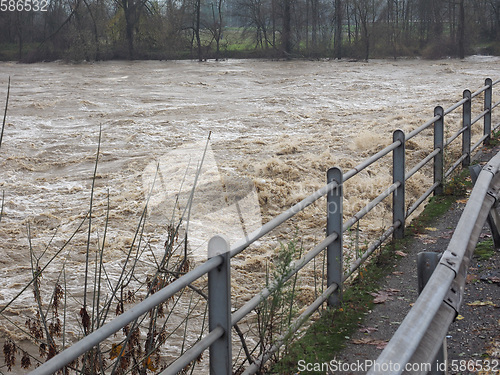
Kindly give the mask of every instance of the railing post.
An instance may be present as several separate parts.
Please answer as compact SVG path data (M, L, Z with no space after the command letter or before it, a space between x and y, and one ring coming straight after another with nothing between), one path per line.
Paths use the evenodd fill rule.
M335 307L340 305L342 298L343 258L343 172L338 168L335 167L328 170L327 175L327 183L335 182L339 185L327 194L327 237L335 233L338 235L335 241L328 245L327 250L327 287L333 284L337 284L338 288L328 299L328 306Z
M434 110L434 116L440 116L440 118L434 122L434 150L439 149L441 150L434 158L434 183L439 183L434 192L435 195L443 195L444 159L444 111L441 106L437 106Z
M231 303L230 270L230 248L228 240L222 236L218 235L211 238L208 244L208 258L219 256L223 258L223 263L218 267L208 273L208 301L209 323L209 332L220 326L224 329L224 334L210 346L210 375L228 374L232 373L231 331Z
M439 262L441 254L433 252L422 252L417 254L417 270L418 292L420 294L432 275ZM446 362L446 352L447 348L446 343L446 338L445 338L442 345L437 354L435 360L431 363L432 369L426 375L444 375L446 372L442 370Z
M488 145L490 141L491 135L491 119L492 97L492 81L489 77L485 81L485 85L489 87L486 90L484 96L484 110L488 112L484 116L484 135L488 136L483 143L484 145Z
M463 118L462 125L465 130L462 135L462 155L467 155L465 159L462 162L462 167L467 168L470 164L471 142L471 94L470 90L463 90L463 98L468 100L463 105Z
M400 239L404 238L405 222L405 218L406 214L405 209L405 135L403 131L398 129L393 134L393 142L401 141L401 144L393 152L393 183L400 183L399 187L393 192L393 223L400 222L400 224L394 232L393 237L396 239Z

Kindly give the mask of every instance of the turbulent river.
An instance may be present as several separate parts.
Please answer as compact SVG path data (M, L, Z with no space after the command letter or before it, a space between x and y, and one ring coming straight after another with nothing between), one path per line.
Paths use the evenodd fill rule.
M485 78L500 79L500 58L474 56L463 60L373 60L369 62L233 60L201 63L189 61L108 62L72 64L58 62L30 64L0 63L0 103L5 100L9 76L11 85L6 125L0 151L0 187L5 197L0 225L0 307L11 300L31 278L30 250L44 264L62 247L66 248L45 272L44 279L57 278L64 265L71 298L80 299L86 249L88 224L65 245L89 211L91 196L93 200L91 248L104 247L105 264L111 281L119 271L127 249L132 244L144 207L148 203L147 221L141 233L149 245L143 263L154 263L155 255L163 251L168 225L177 222L182 214L189 217L182 228L188 231L190 257L193 265L206 258L207 240L216 233L225 233L233 242L322 186L328 168L335 165L347 170L364 158L390 143L394 129L412 130L432 117L434 105L446 107L461 99L463 89L475 90L483 86ZM354 180L346 191L346 213L362 207L369 200L361 192L370 190L372 199L390 178L388 164L379 164ZM247 257L241 256L234 293L245 296L256 290L247 279L255 270L263 270L269 254L284 237L276 235ZM324 215L318 206L288 227L289 236L300 236L306 246L324 236ZM26 290L9 309L11 315L25 316L27 305L33 305L33 294ZM407 153L420 154L420 149L430 149L431 133L413 139ZM377 231L390 224L390 217L382 215L362 222L367 231ZM425 191L425 175L418 173L410 185L410 197ZM185 209L195 182L194 198L189 209ZM12 329L1 323L3 335Z

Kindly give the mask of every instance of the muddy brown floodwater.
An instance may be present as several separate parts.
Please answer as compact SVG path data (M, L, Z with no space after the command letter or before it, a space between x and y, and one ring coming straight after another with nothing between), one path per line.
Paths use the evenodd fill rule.
M125 249L131 244L144 206L148 201L148 223L143 231L152 254L162 252L168 224L176 221L188 201L195 179L197 187L190 211L189 232L191 257L194 264L206 258L207 241L214 233L223 233L234 241L322 186L328 168L335 165L347 170L391 141L394 129L412 130L433 116L433 107L441 104L445 108L461 99L463 89L475 90L483 86L485 78L499 79L500 75L500 57L473 56L462 60L373 60L369 62L233 60L201 63L189 61L147 61L68 64L59 62L30 64L0 63L0 101L4 100L10 75L11 85L7 122L0 151L0 187L4 194L3 214L0 225L0 307L11 300L31 278L30 249L47 259L68 240L88 211L100 130L101 138L94 192L93 232L91 242L95 248L102 242L109 196L109 222L106 230L105 259L110 280L120 271ZM390 176L388 164L380 163L358 176L346 188L346 215L360 208L387 186ZM81 278L87 238L86 233L79 233L58 261L46 270L47 278L57 276L63 264L68 274L67 286L76 300L81 294ZM243 299L257 289L244 281L257 270L262 270L269 255L284 237L276 235L250 256L240 258L235 293ZM288 230L290 236L300 236L306 246L323 236L324 215L318 205L299 217ZM417 160L432 143L432 134L427 133L413 139L408 147L409 159ZM376 215L361 222L364 232L378 231L390 224L390 216ZM24 292L11 307L11 314L22 316L33 299L31 292ZM426 175L418 172L409 184L409 199L426 190ZM452 114L448 122L451 131L460 118ZM202 173L195 174L204 155Z

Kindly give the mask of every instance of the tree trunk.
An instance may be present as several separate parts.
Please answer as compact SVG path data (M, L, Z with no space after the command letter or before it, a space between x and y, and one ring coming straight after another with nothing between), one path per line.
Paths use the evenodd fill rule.
M458 48L459 58L462 59L465 57L465 11L464 0L460 0L459 17L459 39Z
M134 47L133 36L134 38L133 29L133 25L127 18L126 25L126 34L128 49L128 57L131 61L134 57Z
M125 26L126 35L128 51L128 59L132 60L134 57L134 27L135 21L134 12L135 14L134 4L131 4L131 1L127 0L122 0L122 5L124 12L126 25Z
M21 61L23 57L22 50L23 52L23 24L22 26L23 21L21 17L21 12L15 12L17 13L18 31L19 42L18 43L18 50L19 60Z
M311 0L312 23L312 45L313 51L315 51L316 53L318 43L317 42L317 35L319 14L318 9L318 0Z
M203 56L201 42L200 31L200 27L201 7L201 0L197 0L196 3L196 11L195 32L195 36L197 43L198 61L203 61Z
M282 46L283 54L285 58L289 58L291 53L291 11L290 0L283 0L283 21L282 42Z
M335 0L335 13L336 25L334 39L334 56L337 60L342 58L342 52L341 48L342 44L342 23L343 19L342 12L342 4L341 0Z

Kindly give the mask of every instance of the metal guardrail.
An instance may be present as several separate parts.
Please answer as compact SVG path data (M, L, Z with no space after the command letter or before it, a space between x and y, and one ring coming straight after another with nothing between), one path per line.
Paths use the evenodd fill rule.
M500 152L483 168L475 184L467 204L448 246L423 290L415 303L384 350L375 362L368 374L426 374L433 365L436 369L435 358L443 344L449 326L457 315L461 304L465 285L466 275L469 263L488 215L493 218L493 228L498 229L499 217L495 207L500 195ZM446 370L437 367L441 374Z
M273 346L246 369L245 374L253 374L309 317L320 306L326 301L329 306L336 306L341 301L343 284L378 247L391 236L397 239L404 237L405 221L432 193L441 194L445 180L457 167L469 165L471 153L482 144L487 142L492 133L491 112L500 102L492 105L492 89L500 80L493 82L488 78L484 86L473 94L469 90L464 91L462 100L444 111L442 107L435 107L433 118L406 135L400 129L393 132L393 143L345 173L338 168L328 170L326 185L247 236L231 246L223 236L217 236L211 239L208 246L209 259L199 266L133 307L32 371L32 375L51 374L62 368L128 324L204 275L208 274L208 299L209 333L170 365L161 375L176 374L210 347L210 374L230 374L232 366L231 328L253 310L277 288L278 283L271 283L232 314L230 275L231 258L321 198L327 196L327 237L302 257L291 264L289 273L282 282L292 277L325 249L327 258L326 287L323 293L290 325L289 330L276 340ZM343 190L345 182L392 152L393 183L376 198L345 222L343 216ZM343 234L380 203L392 195L393 223L381 236L370 244L365 252L351 267L347 273L343 275ZM434 131L434 146L432 152L406 173L405 143L431 127ZM433 160L433 182L429 189L408 208L405 196L405 184L407 180ZM462 106L462 128L446 141L444 135L445 116ZM462 152L460 158L445 172L444 152L446 148L461 135L462 137ZM484 93L484 110L472 121L471 107L472 99ZM483 136L472 146L472 125L484 118Z

